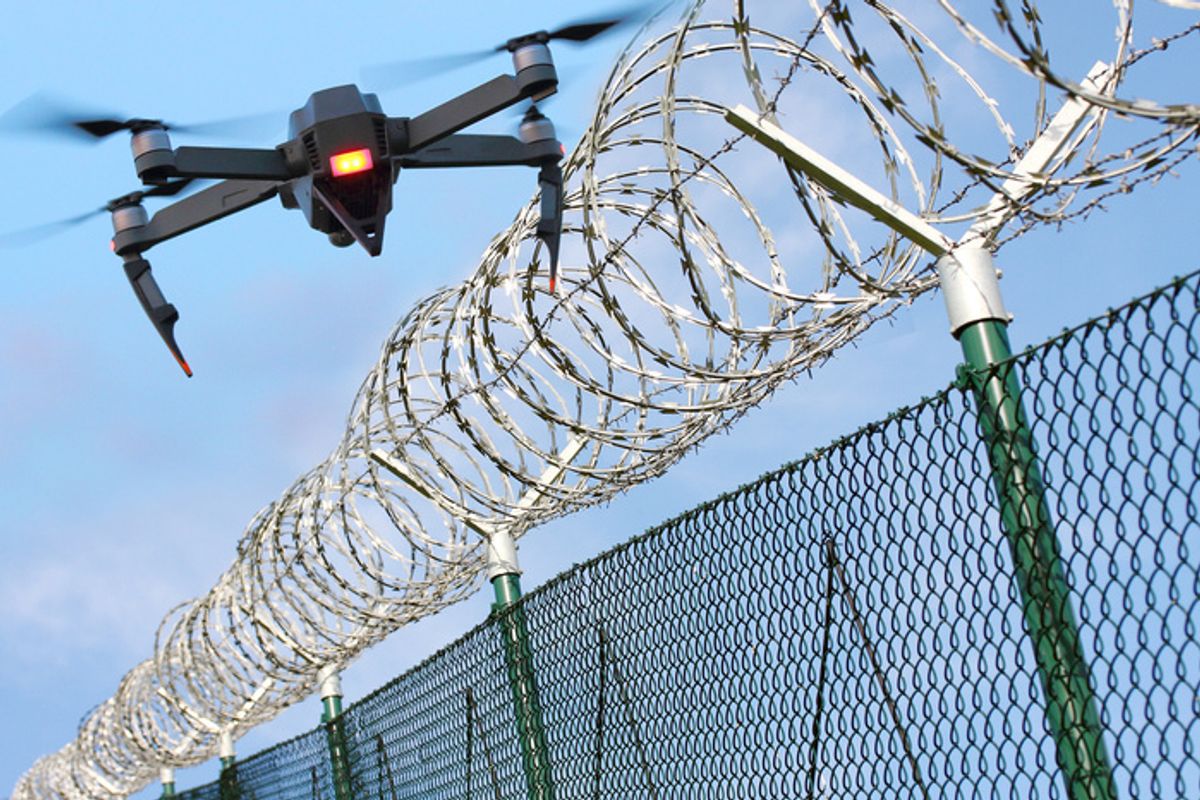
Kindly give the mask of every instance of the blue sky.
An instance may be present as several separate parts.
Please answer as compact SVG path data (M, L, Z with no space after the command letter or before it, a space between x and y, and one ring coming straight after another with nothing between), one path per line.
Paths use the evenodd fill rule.
M481 251L534 191L531 169L402 174L382 256L373 260L358 248L338 250L274 200L150 251L157 278L183 315L176 332L197 377L184 379L145 319L108 247L109 223L104 215L34 247L0 250L6 282L0 300L0 681L7 689L10 721L0 739L0 787L10 787L34 759L69 742L81 715L111 694L124 672L150 654L157 623L171 606L205 591L233 557L237 539L253 514L335 447L355 393L392 324L419 298L472 272ZM463 4L283 3L128 4L67 2L23 5L0 30L0 111L39 90L77 101L84 107L189 123L279 109L279 130L246 145L271 146L282 138L287 113L316 89L359 80L359 67L395 59L485 47L521 32L551 26L612 4L495 3ZM810 376L784 386L769 402L658 479L604 506L566 518L531 533L522 546L526 588L672 515L947 384L959 357L938 297L930 294ZM1108 212L1062 230L1040 229L1002 251L1015 344L1030 344L1198 265L1192 236L1198 195L1194 168L1112 204ZM8 165L0 216L0 233L80 213L137 187L124 138L93 145L18 137L4 138ZM344 676L347 701L362 696L486 615L487 594L399 633L355 663ZM586 51L555 50L563 83L551 110L565 142L577 136L619 42L607 40ZM503 59L380 95L386 112L418 113L507 67ZM315 698L243 738L238 752L251 752L316 724L320 711ZM1152 8L1165 29L1183 28L1195 14ZM1162 73L1168 97L1186 99L1185 74ZM213 777L210 765L179 773L181 788ZM1086 65L1092 57L1076 42L1067 57ZM505 133L512 119L488 121L480 130Z

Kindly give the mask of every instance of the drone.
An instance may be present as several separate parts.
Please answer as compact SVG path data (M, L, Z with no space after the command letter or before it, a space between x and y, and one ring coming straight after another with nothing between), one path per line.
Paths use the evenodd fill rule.
M179 311L167 301L154 276L145 252L156 245L278 196L285 209L300 209L310 227L326 234L333 245L343 248L357 243L372 257L382 253L386 217L392 208L392 189L402 169L521 165L536 168L540 197L537 236L548 253L550 293L555 293L563 209L562 146L551 122L535 104L557 92L558 78L549 47L550 40L583 42L635 18L629 13L614 19L581 22L512 38L492 50L468 55L468 59L505 51L511 55L513 72L501 74L415 117L396 117L385 115L377 96L349 84L317 91L289 117L288 140L272 149L172 146L171 130L187 130L153 118L70 120L75 131L100 139L127 130L135 171L145 188L114 199L101 208L112 216L112 252L122 260L125 274L146 315L186 376L194 374L174 337ZM528 104L516 136L459 133L474 123L523 102ZM142 204L147 197L173 197L199 179L216 179L217 183L173 202L149 216ZM64 223L80 221L91 214Z

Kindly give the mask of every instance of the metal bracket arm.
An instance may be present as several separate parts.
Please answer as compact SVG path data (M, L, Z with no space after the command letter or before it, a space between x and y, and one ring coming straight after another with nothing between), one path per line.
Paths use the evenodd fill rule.
M114 253L121 256L142 252L161 242L175 237L269 199L278 192L280 182L268 180L231 180L220 183L163 208L153 215L147 224L118 232L113 238Z
M417 151L399 156L394 159L395 163L403 168L466 167L520 165L537 166L546 163L555 163L562 158L561 144L553 139L527 144L512 136L491 135L456 134L444 138Z

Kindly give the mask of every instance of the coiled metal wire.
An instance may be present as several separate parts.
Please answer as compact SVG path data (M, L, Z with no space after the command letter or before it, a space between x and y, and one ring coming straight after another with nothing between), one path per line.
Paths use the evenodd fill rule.
M1003 180L1016 177L1032 188L1006 205L996 224L1019 216L1009 235L1087 213L1112 194L1144 186L1192 156L1200 117L1194 104L1124 99L1119 84L1144 58L1169 58L1167 47L1134 49L1132 2L1113 0L1118 35L1091 84L1056 70L1046 54L1044 30L1032 1L965 10L945 0L919 9L924 28L899 3L810 1L810 9L741 1L694 3L677 19L661 16L647 25L614 66L587 131L569 158L560 291L546 292L546 257L536 240L536 199L493 241L470 279L419 302L392 330L354 402L342 443L249 522L234 561L208 594L171 611L160 626L153 655L126 675L114 696L86 716L73 743L37 762L15 787L14 798L122 797L153 780L160 765L185 766L213 756L221 730L246 730L311 694L321 667L343 665L379 639L466 596L478 586L486 535L502 527L516 536L554 516L596 503L661 472L802 370L816 367L843 345L937 284L927 258L914 246L846 208L724 123L724 109L742 102L822 148L913 211L946 226L969 224ZM1045 94L1056 89L1080 98L1095 110L1048 173L1014 177L1008 169L1053 113ZM1005 107L950 54L966 45L1006 66ZM1138 120L1136 128L1109 137L1103 124L1115 112ZM982 33L988 20L1000 20L999 35ZM1198 29L1168 32L1168 44Z
M542 711L550 785L537 784L524 768L505 652L502 613L412 670L346 708L340 719L346 742L350 795L361 800L556 797L560 800L740 798L1067 797L995 490L992 461L974 397L974 375L794 463L702 505L556 578L521 601ZM1200 779L1200 591L1200 396L1200 272L1038 345L997 369L1021 376L1066 577L1120 798L1190 798ZM322 727L237 762L235 775L182 793L181 800L338 798L326 730Z

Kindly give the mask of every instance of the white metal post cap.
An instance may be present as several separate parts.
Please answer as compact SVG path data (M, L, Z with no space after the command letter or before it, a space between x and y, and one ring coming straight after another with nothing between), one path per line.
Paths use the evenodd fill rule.
M990 251L978 244L959 245L951 252L939 258L936 265L952 333L956 338L967 325L984 320L998 320L1007 323L1011 318L1004 306L998 283L998 277Z
M228 758L232 758L236 756L232 731L228 729L221 731L219 742L219 757L223 759Z
M160 768L160 782L165 785L171 784L175 784L175 775L174 768L169 766L164 766Z
M342 697L342 688L340 680L340 674L336 665L329 665L321 668L318 675L320 699L324 700L333 697Z
M504 575L521 575L515 543L510 533L506 530L497 528L487 538L487 575L489 580L493 580L497 577Z

